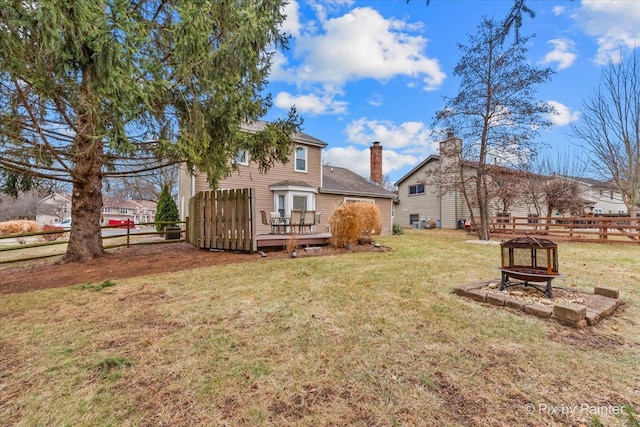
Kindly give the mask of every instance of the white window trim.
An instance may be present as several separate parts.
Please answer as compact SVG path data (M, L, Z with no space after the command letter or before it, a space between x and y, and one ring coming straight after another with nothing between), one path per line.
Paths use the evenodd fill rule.
M302 172L307 173L308 171L308 147L298 145L298 146L295 147L294 152L294 171L297 172ZM297 163L298 155L298 150L302 148L304 155L305 169L298 169Z
M316 188L292 186L278 186L276 187L270 187L274 194L273 195L273 206L277 208L278 206L278 196L280 195L284 196L285 202L284 210L285 212L285 216L290 216L293 204L293 197L295 196L307 198L307 210L315 210L316 196L317 192Z
M247 151L242 149L240 150L239 150L234 159L234 163L238 164L239 165L248 166L249 162L249 155ZM238 161L238 158L241 152L244 152L244 161Z

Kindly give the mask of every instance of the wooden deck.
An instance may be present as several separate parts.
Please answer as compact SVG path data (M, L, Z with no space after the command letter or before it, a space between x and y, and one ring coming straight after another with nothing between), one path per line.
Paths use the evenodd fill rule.
M285 248L291 236L290 234L256 234L257 248L277 248L275 247ZM323 233L294 234L298 245L302 247L306 246L327 245L331 236L331 234L327 232Z

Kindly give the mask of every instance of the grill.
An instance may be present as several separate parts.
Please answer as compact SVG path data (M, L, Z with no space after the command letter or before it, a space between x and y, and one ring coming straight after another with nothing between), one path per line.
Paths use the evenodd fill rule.
M530 286L540 291L548 297L553 298L551 281L555 278L560 276L558 266L557 244L547 239L537 238L526 236L512 239L501 244L501 270L502 274L500 291L512 286L522 285ZM546 286L536 284L546 282Z

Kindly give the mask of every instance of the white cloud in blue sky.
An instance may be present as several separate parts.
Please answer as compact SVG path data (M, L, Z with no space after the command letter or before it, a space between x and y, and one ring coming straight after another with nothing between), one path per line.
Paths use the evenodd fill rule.
M437 143L431 139L430 124L436 111L443 107L443 97L454 97L458 89L458 81L452 72L459 58L458 43L467 44L469 33L474 33L483 16L504 17L512 4L512 0L478 0L473 2L454 0L427 3L420 0L403 1L357 0L291 0L284 12L288 17L282 29L292 35L289 51L275 53L269 87L273 97L276 115L295 105L305 120L303 131L328 143L323 156L326 163L345 167L369 177L369 146L374 141L380 141L383 147L383 171L394 182L429 155L437 152ZM640 45L640 0L553 0L546 2L534 1L527 4L536 11L535 19L525 18L521 34L537 34L530 44L530 63L552 68L557 72L552 81L539 88L537 97L552 104L558 113L550 118L554 125L540 136L553 150L570 150L567 126L579 120L582 100L598 85L602 66ZM579 147L572 146L573 152L580 152Z
M561 70L569 67L573 64L577 57L575 50L575 44L572 40L559 38L550 40L546 42L554 48L546 55L543 62L545 64L550 64L557 63L557 68Z
M580 116L580 111L572 111L568 106L556 101L550 100L546 102L551 105L555 109L555 113L548 118L557 126L566 126L578 120Z
M582 0L580 8L574 16L577 22L584 30L587 35L595 38L598 45L598 49L594 58L596 64L606 64L612 59L615 63L625 51L640 45L640 1L634 0Z
M300 89L320 85L330 91L339 89L349 82L364 79L372 79L386 81L400 75L410 76L422 80L425 91L435 89L441 84L445 77L438 60L427 56L425 52L427 41L423 36L410 34L419 26L409 24L399 19L387 19L374 9L366 7L353 9L342 15L321 22L321 31L301 32L293 44L292 55L288 61L281 56L275 61L271 78L297 84ZM305 25L295 25L287 21L286 27L300 28Z

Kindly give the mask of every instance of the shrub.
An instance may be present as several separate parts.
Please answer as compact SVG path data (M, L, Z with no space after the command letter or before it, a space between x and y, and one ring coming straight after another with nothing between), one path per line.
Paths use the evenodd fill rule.
M400 224L394 223L392 227L392 231L393 235L403 235L404 233L404 229Z
M342 247L346 247L357 242L363 243L372 241L372 235L376 235L380 234L382 226L380 212L378 206L372 203L364 202L351 202L342 204L335 209L329 221L331 229L331 245L338 248Z
M41 239L45 241L54 241L64 236L64 230L63 228L52 225L45 224L42 229L42 231L48 231L50 232L55 231L59 231L59 233L54 233L41 235Z
M165 185L163 188L158 200L155 218L155 225L156 231L160 232L164 230L165 227L173 226L177 225L172 221L178 221L179 217L177 205L171 196L168 186Z

